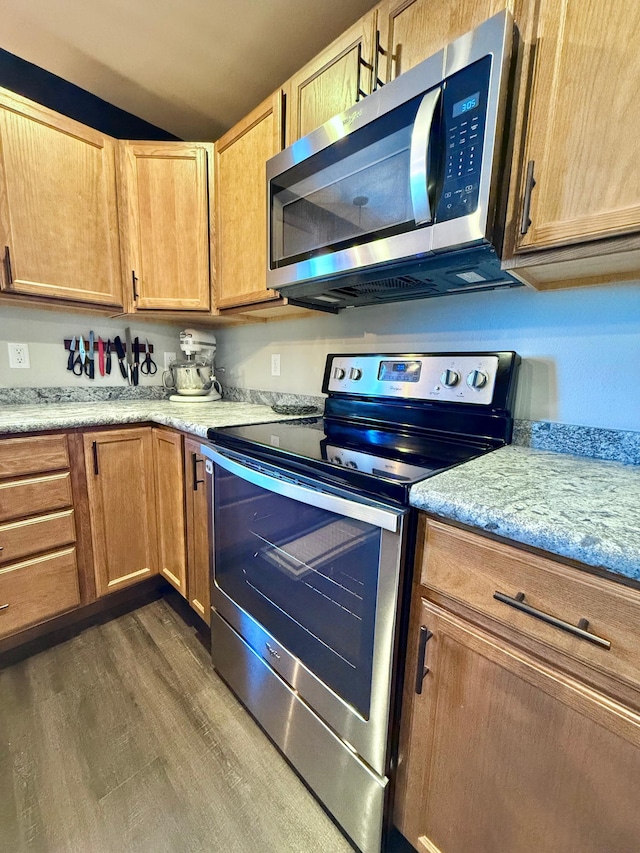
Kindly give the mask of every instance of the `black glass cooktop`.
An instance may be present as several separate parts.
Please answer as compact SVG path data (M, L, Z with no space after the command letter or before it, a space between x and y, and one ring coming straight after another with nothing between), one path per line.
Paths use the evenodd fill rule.
M332 422L319 417L263 424L209 429L208 438L217 445L290 470L403 503L407 503L409 490L414 483L482 454L494 447L479 441L467 441L439 436L417 435L411 431Z

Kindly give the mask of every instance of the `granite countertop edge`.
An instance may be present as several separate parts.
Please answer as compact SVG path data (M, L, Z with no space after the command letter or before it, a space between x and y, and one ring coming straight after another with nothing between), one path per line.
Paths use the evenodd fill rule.
M69 402L48 404L12 405L0 411L0 434L10 435L50 430L144 423L149 422L178 429L201 438L207 438L207 428L289 420L295 417L291 415L278 415L268 405L255 403L222 401L195 404L177 403L162 400L108 401L73 403Z
M414 485L410 493L410 505L446 520L452 520L486 532L640 582L640 467L616 462L598 460L509 445Z

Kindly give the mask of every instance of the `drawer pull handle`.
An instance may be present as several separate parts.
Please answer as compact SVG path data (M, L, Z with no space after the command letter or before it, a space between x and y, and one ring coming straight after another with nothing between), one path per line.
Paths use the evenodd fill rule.
M9 603L5 603L7 604L0 605L0 611L5 610L10 606Z
M524 602L525 594L519 591L513 598L501 592L495 591L493 598L516 609L555 627L565 631L602 648L607 650L611 648L611 642L588 631L589 622L584 618L580 620L577 626L560 619L537 609Z
M427 642L434 635L425 626L421 626L420 631L418 655L415 686L415 693L421 696L422 692L423 683L425 676L429 673L429 668L425 666L426 648Z

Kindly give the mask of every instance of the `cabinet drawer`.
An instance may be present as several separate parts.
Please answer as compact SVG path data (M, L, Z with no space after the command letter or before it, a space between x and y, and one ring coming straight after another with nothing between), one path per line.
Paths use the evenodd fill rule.
M61 512L0 525L0 564L6 564L34 554L50 551L75 542L76 536L73 509L68 509Z
M421 539L425 543L421 563L421 584L445 595L527 636L636 687L640 686L640 645L637 639L637 626L640 622L640 592L501 543L490 541L481 536L421 518ZM544 616L550 616L574 626L585 620L584 630L611 643L608 649L544 621ZM524 592L523 604L534 609L535 614L524 612L493 597L497 592L513 600Z
M29 438L3 439L0 443L0 478L23 476L35 473L58 470L69 467L69 461L66 435L51 435Z
M68 471L63 473L47 475L25 479L5 482L0 482L0 523L22 517L35 515L71 506L72 498L70 475Z
M0 637L6 636L79 606L80 600L77 572L75 547L48 555L0 568Z

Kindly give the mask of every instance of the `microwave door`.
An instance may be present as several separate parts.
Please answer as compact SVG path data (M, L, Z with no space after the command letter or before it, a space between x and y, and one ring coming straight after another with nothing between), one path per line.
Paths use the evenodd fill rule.
M415 221L417 225L428 225L433 221L435 207L433 195L435 184L435 178L433 166L434 158L434 147L433 132L437 117L441 98L441 87L426 92L417 112L411 136L410 153L410 192Z

